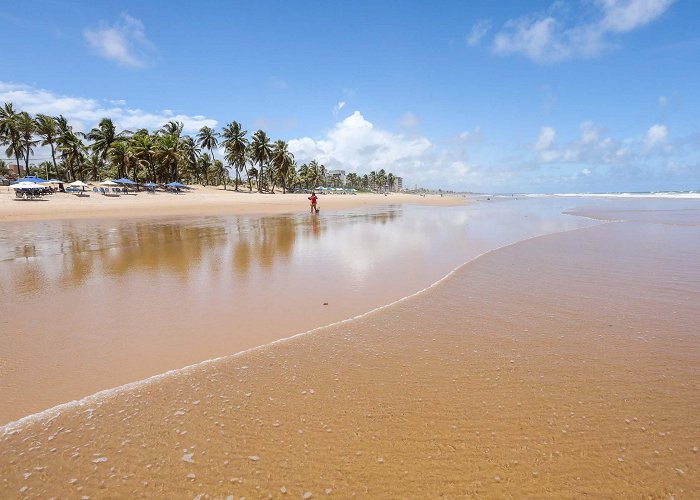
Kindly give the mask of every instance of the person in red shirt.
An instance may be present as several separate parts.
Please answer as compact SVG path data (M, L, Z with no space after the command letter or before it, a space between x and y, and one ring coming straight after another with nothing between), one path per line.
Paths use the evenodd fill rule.
M317 205L317 198L314 191L311 195L308 199L311 201L311 213L318 212Z

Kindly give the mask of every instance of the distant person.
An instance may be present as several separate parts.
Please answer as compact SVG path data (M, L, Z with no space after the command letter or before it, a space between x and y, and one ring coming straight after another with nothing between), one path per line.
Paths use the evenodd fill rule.
M317 202L317 197L313 191L310 197L307 198L309 199L311 203L311 207L310 209L311 213L318 213Z

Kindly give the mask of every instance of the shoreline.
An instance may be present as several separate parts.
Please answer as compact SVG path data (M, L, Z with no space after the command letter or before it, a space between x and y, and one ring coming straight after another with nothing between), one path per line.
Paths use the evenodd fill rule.
M697 427L692 423L700 404L697 379L700 345L689 327L696 323L697 305L678 288L669 288L686 268L672 259L661 263L655 274L639 273L640 265L658 250L642 225L622 222L598 225L521 240L466 262L424 290L364 314L250 350L113 390L102 400L92 396L32 417L14 428L3 426L0 468L8 472L7 494L20 490L33 497L46 494L134 496L207 495L211 497L279 495L280 490L294 496L331 491L333 495L407 496L441 494L449 496L490 496L681 495L697 488ZM688 228L662 225L663 240L698 247L699 239L686 240ZM673 319L657 314L670 298L676 304Z
M32 221L125 218L155 218L173 216L244 215L278 215L305 212L309 209L308 193L265 194L206 186L194 186L192 190L177 194L162 192L152 194L142 191L135 195L122 195L118 197L110 197L88 192L90 196L80 197L66 193L57 193L38 200L16 200L10 186L0 189L0 222L27 222ZM391 204L403 204L449 206L463 205L471 201L462 195L428 195L424 196L402 193L391 193L387 195L371 193L360 193L353 195L319 194L319 207L322 212Z
M320 331L340 326L360 319L419 296L435 288L465 268L490 255L532 240L584 230L598 225L580 227L557 232L536 235L488 250L458 265L436 281L425 287L393 301L379 306L351 317L343 319L327 324L316 326L308 330L297 333L237 352L208 359L153 375L146 378L99 391L74 400L64 402L37 412L0 425L0 435L12 434L19 428L32 422L47 417L48 422L63 411L72 409L90 403L99 403L107 399L172 376L182 375L194 370L200 370L211 364L230 361L240 357L308 336ZM616 222L600 220L598 226Z

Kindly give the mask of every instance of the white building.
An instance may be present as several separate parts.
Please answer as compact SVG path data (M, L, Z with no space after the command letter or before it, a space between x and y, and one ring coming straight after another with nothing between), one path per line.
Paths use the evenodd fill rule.
M346 172L343 170L327 170L327 176L329 183L332 187L344 187L346 180Z

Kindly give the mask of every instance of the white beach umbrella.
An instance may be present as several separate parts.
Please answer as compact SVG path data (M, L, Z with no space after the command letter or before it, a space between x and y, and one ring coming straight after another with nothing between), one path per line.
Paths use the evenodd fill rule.
M119 184L115 182L110 180L105 180L107 181L100 182L99 185L104 186L119 186Z
M11 185L12 189L25 189L39 188L43 187L36 183L25 181Z
M80 187L87 187L89 186L85 183L79 180L78 180L68 184L69 186Z

